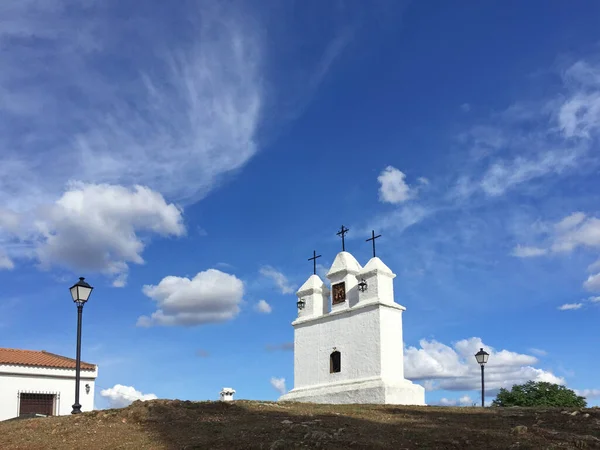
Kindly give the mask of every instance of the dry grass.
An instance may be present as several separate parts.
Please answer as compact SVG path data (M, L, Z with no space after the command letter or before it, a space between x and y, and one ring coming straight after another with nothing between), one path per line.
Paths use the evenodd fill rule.
M322 405L241 401L230 403L156 400L135 403L125 409L96 411L75 416L52 417L12 421L0 423L0 449L62 450L73 449L282 449L305 448L343 449L522 449L555 449L600 448L600 409L485 408L409 407L370 405Z

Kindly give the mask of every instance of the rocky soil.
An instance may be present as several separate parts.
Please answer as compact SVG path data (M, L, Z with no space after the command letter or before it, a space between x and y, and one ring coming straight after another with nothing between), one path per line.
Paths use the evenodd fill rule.
M0 422L0 449L56 450L83 449L281 449L308 448L341 449L565 449L600 448L600 409L496 408L405 407L372 405L319 405L246 401L223 402L196 402L173 400L155 400L146 402L136 402L124 409L102 410L74 416L52 417Z

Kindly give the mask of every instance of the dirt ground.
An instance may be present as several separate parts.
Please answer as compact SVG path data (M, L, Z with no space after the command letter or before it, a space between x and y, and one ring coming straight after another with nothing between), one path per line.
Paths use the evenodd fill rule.
M372 405L323 405L245 401L224 402L196 402L173 400L155 400L144 402L138 401L124 409L102 410L71 416L39 418L0 422L0 450L133 449L290 449L299 448L354 449L565 449L600 448L600 409L496 408L407 407Z

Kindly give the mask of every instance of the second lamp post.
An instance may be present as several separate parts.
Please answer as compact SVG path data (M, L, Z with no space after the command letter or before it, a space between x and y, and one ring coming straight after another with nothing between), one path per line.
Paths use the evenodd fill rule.
M485 388L484 387L484 367L488 360L489 354L482 349L484 348L480 348L480 351L475 354L475 358L481 367L481 406L484 407Z

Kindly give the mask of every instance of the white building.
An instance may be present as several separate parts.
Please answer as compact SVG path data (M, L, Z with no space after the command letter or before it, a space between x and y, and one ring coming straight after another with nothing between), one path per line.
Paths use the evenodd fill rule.
M300 304L297 318L292 324L294 328L294 388L278 400L323 403L365 403L425 405L424 388L404 378L403 352L402 314L406 308L394 302L393 279L396 275L377 257L371 258L363 268L350 253L343 251L337 255L327 275L331 285L331 297L329 288L316 274L311 276L297 292Z
M27 414L62 415L70 414L75 400L75 360L43 351L36 351L0 348L0 421ZM83 412L93 410L94 402L94 387L98 372L97 365L81 362L79 403Z

